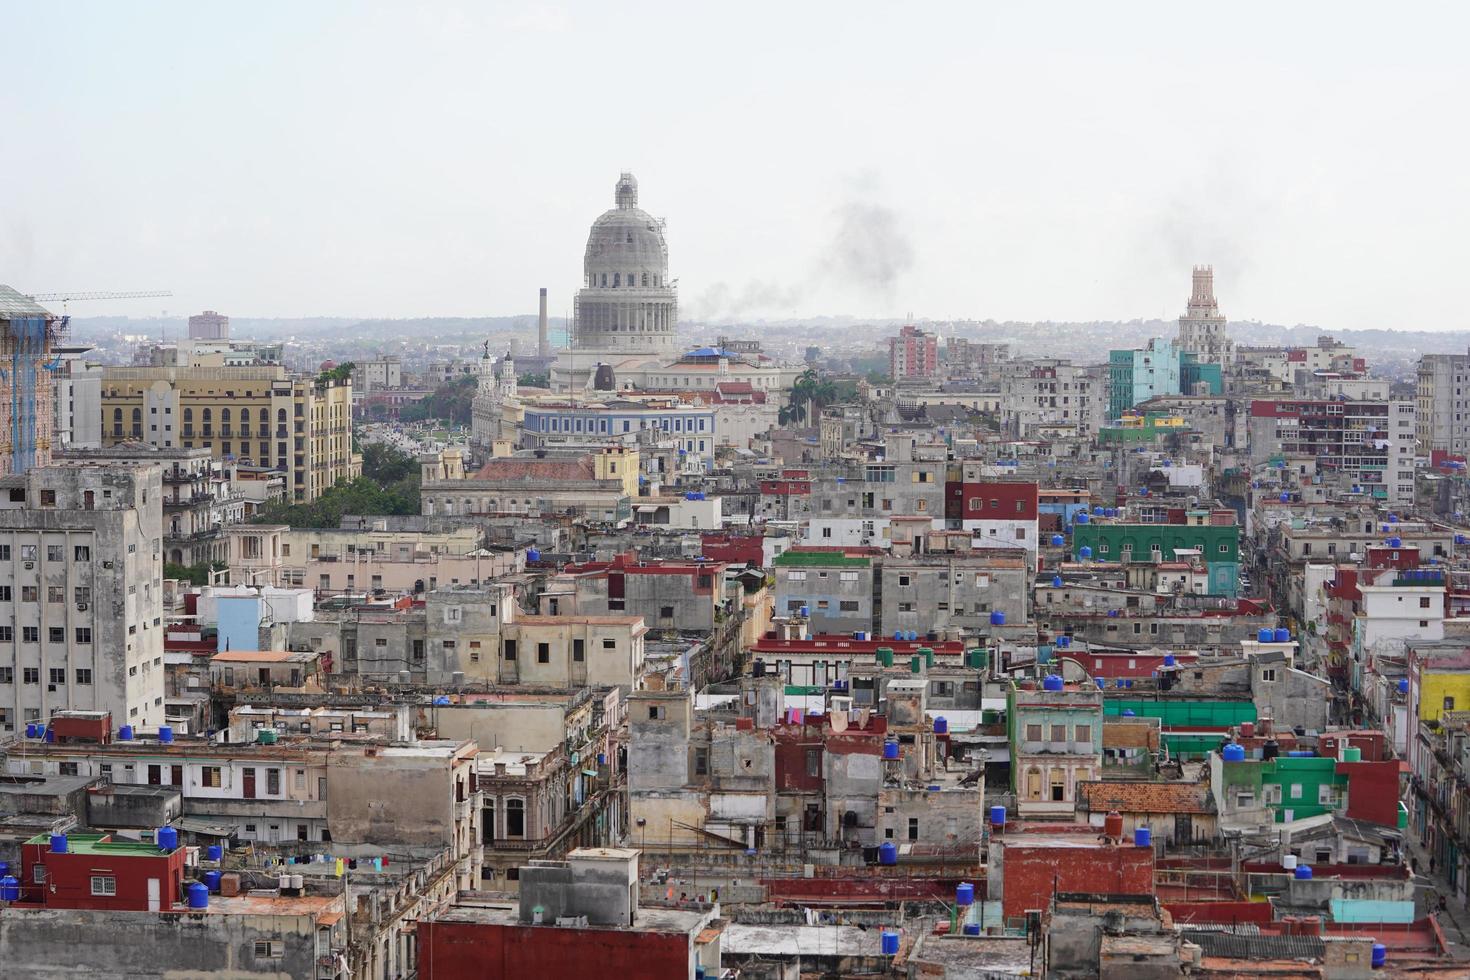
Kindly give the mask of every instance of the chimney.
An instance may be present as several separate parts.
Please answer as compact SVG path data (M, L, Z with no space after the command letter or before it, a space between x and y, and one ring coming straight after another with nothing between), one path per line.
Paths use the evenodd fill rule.
M547 306L547 288L541 287L539 295L538 344L538 356L542 359L550 359L550 351Z

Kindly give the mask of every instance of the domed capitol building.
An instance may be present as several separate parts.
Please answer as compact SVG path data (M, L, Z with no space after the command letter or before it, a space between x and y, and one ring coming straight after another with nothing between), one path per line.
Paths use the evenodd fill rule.
M612 376L619 390L711 390L723 383L748 383L754 390L776 392L790 387L801 368L778 364L752 344L701 346L683 352L678 337L678 303L675 282L669 277L669 253L662 222L639 207L639 187L633 174L624 172L616 182L613 207L593 221L584 254L582 283L575 300L569 347L559 352L551 370L552 388L560 392L593 388L595 378Z

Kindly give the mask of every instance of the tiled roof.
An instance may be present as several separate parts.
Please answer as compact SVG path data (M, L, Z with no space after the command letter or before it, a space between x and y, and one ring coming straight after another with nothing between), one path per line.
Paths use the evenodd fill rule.
M1092 813L1116 810L1122 813L1170 813L1203 814L1210 813L1208 788L1202 783L1166 782L1101 782L1081 782L1082 801Z
M1300 960L1321 961L1325 953L1325 942L1321 937L1296 935L1239 935L1223 932L1187 929L1182 932L1183 938L1200 946L1205 956L1252 960Z

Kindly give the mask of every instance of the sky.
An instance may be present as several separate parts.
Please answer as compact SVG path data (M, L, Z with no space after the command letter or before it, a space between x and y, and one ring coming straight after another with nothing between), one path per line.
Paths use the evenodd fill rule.
M620 170L637 174L641 206L664 220L684 316L720 320L829 315L1030 320L1173 318L1183 312L1193 264L1213 264L1222 311L1231 318L1335 328L1470 329L1459 288L1469 264L1468 5L1321 3L739 3L200 3L0 1L0 34L9 39L0 112L0 280L25 292L168 289L172 298L74 304L73 314L180 315L208 308L239 316L474 316L531 313L545 285L555 314L570 310L590 221L609 207Z

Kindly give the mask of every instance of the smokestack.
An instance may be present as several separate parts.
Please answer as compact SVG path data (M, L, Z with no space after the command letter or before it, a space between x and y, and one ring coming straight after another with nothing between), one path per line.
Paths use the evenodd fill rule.
M538 328L538 356L542 359L549 359L551 355L550 350L547 305L547 290L544 286L540 291L540 297Z

